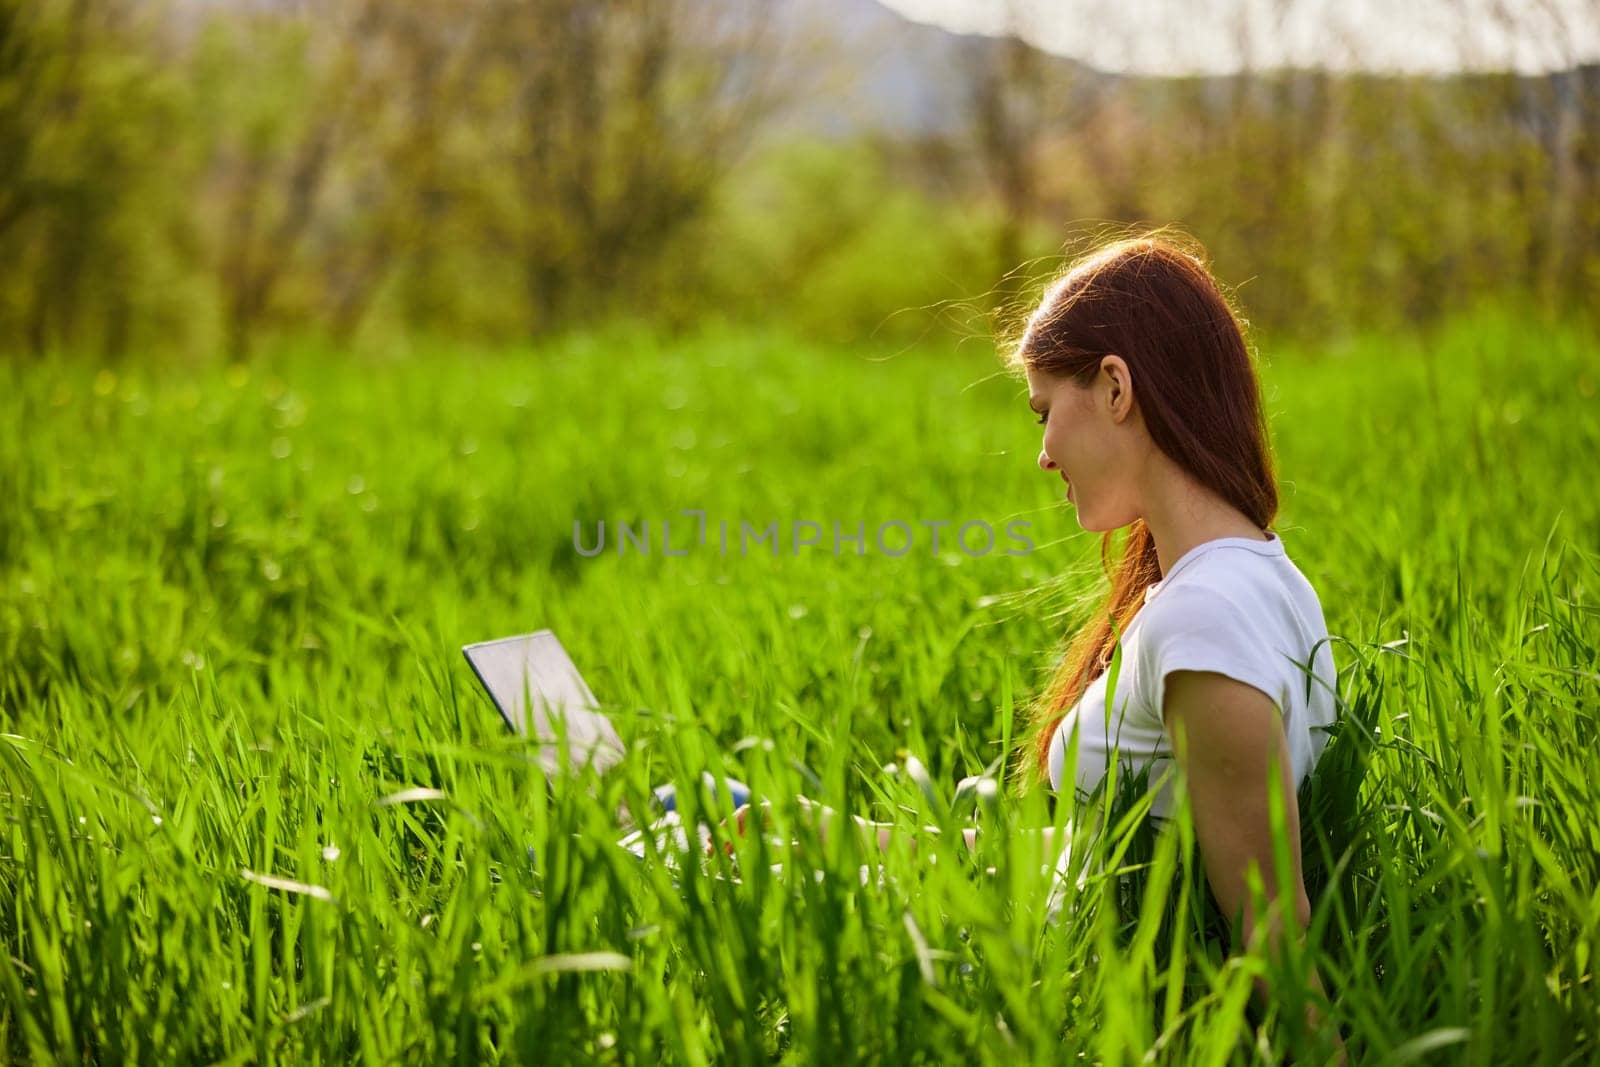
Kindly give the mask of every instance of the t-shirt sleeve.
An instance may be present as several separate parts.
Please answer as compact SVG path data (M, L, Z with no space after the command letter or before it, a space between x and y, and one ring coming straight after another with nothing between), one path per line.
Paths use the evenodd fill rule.
M1152 612L1143 625L1144 670L1148 670L1148 690L1157 722L1164 722L1164 696L1168 674L1179 670L1211 671L1240 681L1263 691L1283 713L1283 673L1278 662L1283 658L1260 635L1259 628L1237 604L1217 592L1199 587L1173 588L1141 610Z

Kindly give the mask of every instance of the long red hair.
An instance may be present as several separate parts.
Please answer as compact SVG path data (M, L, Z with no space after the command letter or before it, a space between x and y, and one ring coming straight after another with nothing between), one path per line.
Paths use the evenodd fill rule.
M1278 495L1260 389L1240 321L1209 267L1204 249L1196 242L1162 234L1110 241L1079 259L1049 286L1009 357L1014 367L1091 384L1105 355L1117 354L1127 363L1142 420L1156 446L1197 480L1267 530L1278 511ZM1120 553L1114 552L1115 530L1103 534L1100 559L1111 586L1103 606L1070 638L1052 679L1031 708L1029 736L1021 751L1038 781L1047 778L1049 748L1061 721L1091 683L1110 666L1117 633L1124 632L1143 603L1145 590L1161 577L1154 541L1143 519L1129 525Z

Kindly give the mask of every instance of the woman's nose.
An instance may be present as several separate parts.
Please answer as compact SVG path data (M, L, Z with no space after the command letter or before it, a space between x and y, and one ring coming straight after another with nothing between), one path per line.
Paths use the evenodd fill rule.
M1054 471L1059 469L1057 464L1051 459L1045 451L1041 450L1038 459L1038 463L1041 469L1045 471Z

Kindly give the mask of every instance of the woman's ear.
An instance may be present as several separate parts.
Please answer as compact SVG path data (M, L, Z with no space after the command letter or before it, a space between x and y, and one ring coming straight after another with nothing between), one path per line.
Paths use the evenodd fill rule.
M1102 379L1108 387L1107 395L1110 413L1114 421L1120 422L1128 416L1133 406L1133 389L1130 371L1125 361L1118 355L1110 354L1102 358L1101 367Z

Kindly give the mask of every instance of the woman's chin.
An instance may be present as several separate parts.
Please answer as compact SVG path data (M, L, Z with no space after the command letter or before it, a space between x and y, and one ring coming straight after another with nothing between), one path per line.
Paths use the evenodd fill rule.
M1087 513L1082 509L1074 506L1074 511L1082 531L1094 533L1104 533L1125 526L1127 522L1119 523L1107 523L1102 516L1092 513Z

